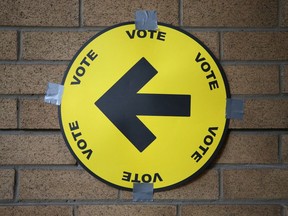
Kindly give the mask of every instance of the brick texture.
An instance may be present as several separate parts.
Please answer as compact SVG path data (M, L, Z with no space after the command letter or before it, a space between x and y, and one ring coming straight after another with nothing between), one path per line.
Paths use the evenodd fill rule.
M253 163L260 164L262 163L267 164L272 163L278 163L278 135L255 134L250 134L248 133L246 134L234 132L230 133L225 146L224 146L222 154L219 155L217 162L220 163L236 163L234 164L242 163L246 164Z
M36 0L19 0L15 1L5 0L1 0L0 5L1 10L0 13L0 25L5 26L79 26L78 17L79 16L78 3L80 1L74 0L69 0L71 1L63 0L52 0L48 1Z
M5 164L75 164L76 162L73 158L71 154L65 144L62 136L58 135L51 134L47 135L28 134L15 134L13 135L0 135L0 164L4 165Z
M92 216L97 215L114 216L118 215L133 216L137 215L146 216L176 216L176 206L159 205L148 205L150 206L144 205L105 205L101 206L97 205L98 206L82 206L78 207L78 212L79 216Z
M192 0L184 0L184 4L183 11L184 17L183 22L184 26L190 26L223 27L270 27L278 25L277 12L277 0L245 0L240 2L236 0L229 1L221 0L206 0L202 1Z
M244 105L244 115L243 119L239 120L232 119L231 122L230 128L250 128L255 129L260 128L265 129L265 128L269 129L274 128L281 128L285 129L288 125L288 110L287 108L288 104L288 100L282 99L276 99L272 100L264 99L246 99Z
M287 27L288 25L288 2L285 0L281 0L279 1L280 3L280 26L283 27Z
M61 83L63 77L67 66L65 65L0 65L0 83L3 83L0 86L0 94L45 94L47 88L48 82Z
M13 199L13 195L14 179L14 170L8 169L10 170L0 170L0 200L9 199Z
M233 215L242 216L248 216L246 215L253 216L281 216L281 208L280 206L272 205L265 206L257 205L217 205L219 206L213 205L189 205L185 206L181 206L181 216L191 216L189 215L198 216L208 215L211 216L229 216Z
M214 55L218 58L220 57L219 50L219 34L216 32L195 32L191 31L189 32L205 44L209 50L211 50Z
M0 31L0 51L1 49L0 56L0 60L16 60L17 58L17 32L15 31ZM0 19L1 21L1 17Z
M288 135L283 135L282 138L282 161L287 164L288 164Z
M6 129L17 128L17 101L14 99L4 99L0 98L0 129Z
M99 199L103 200L110 199L116 199L118 194L117 190L97 180L92 176L83 170L22 170L20 173L20 200L26 200L37 199L42 200L51 199L55 200L60 199Z
M71 216L73 215L72 212L73 211L71 206L16 206L12 207L4 206L0 206L0 216L31 216L33 215L38 216L42 215L40 216Z
M197 200L214 200L218 199L219 194L218 181L218 172L215 170L210 170L193 179L194 180L190 182L192 183L187 184L184 186L171 190L157 193L154 194L154 199L164 199L169 200L173 199L186 200L190 199ZM121 197L123 199L132 199L132 193L130 192L120 191L122 192Z
M230 88L231 94L278 94L280 89L279 88L279 67L276 65L266 65L262 66L254 65L231 65L227 66L224 66L224 70L227 77Z
M71 60L72 58L84 43L85 42L94 35L97 33L95 32L23 32L23 59L28 60Z
M286 39L288 36L288 32L228 32L223 34L223 59L226 60L288 60L288 42Z
M25 129L25 128L30 129L58 129L59 127L58 116L58 111L57 113L58 106L45 103L43 97L42 100L38 99L38 100L34 99L30 100L28 99L24 99L20 100L20 128Z
M89 26L105 26L127 21L135 21L135 14L136 10L156 10L157 12L158 21L172 24L176 25L179 23L178 6L179 4L177 0L173 0L169 1L161 0L156 1L154 0L141 1L139 0L135 1L123 0L116 1L106 0L99 2L91 0L84 0L84 25Z
M223 173L223 184L224 198L227 199L288 199L288 192L287 190L288 184L287 180L288 176L288 169L262 169L256 170L225 170Z
M167 215L172 216L199 215L216 215L288 216L287 208L288 192L288 80L288 0L170 0L150 0L142 1L121 0L117 1L107 0L100 1L92 0L0 0L0 215L65 215L73 216L94 215ZM59 129L58 107L44 102L48 82L61 83L69 62L86 41L108 26L127 21L135 21L135 10L157 10L158 22L179 26L201 40L221 62L228 79L232 97L244 100L244 119L231 119L229 127L229 136L225 138L225 144L215 159L202 174L177 188L166 191L154 193L154 202L142 202L132 203L133 193L114 188L101 182L79 166L67 147ZM183 55L175 44L175 49L171 55ZM194 137L194 131L187 131ZM105 62L110 65L116 62Z

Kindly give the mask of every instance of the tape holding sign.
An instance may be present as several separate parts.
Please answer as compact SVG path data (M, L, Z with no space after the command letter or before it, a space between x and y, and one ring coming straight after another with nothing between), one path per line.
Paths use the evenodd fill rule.
M158 23L158 30L135 30L135 23L129 22L113 26L99 33L89 40L76 54L69 66L62 83L65 89L59 111L61 129L68 147L79 163L91 174L101 180L118 188L132 190L134 183L146 183L153 184L153 191L159 191L173 188L190 180L201 173L215 156L221 147L228 128L229 119L226 118L226 103L230 96L227 82L222 68L211 52L196 38L183 30L167 24Z

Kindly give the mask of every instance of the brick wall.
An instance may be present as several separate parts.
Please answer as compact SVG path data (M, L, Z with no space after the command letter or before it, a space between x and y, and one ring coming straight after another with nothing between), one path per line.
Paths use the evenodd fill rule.
M200 215L223 215L288 216L288 51L288 0L282 0L151 0L139 1L121 0L117 1L105 0L101 1L93 0L0 0L0 215L66 215L73 216L96 215L169 215L173 216ZM225 147L219 157L205 173L187 185L170 191L154 193L154 203L132 203L132 193L110 187L98 181L77 165L67 148L59 130L57 107L44 103L43 99L48 81L60 83L65 70L72 57L82 44L93 35L107 26L121 22L134 20L134 12L138 9L157 9L159 21L182 27L202 40L220 60L227 75L233 97L245 99L244 120L232 120L230 126L230 134Z

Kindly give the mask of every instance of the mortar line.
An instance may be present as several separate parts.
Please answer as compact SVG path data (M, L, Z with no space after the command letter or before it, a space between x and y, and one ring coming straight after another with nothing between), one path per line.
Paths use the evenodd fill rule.
M183 25L183 15L184 17L183 10L183 0L179 0L179 4L178 2L179 8L179 26L182 27Z
M22 94L14 94L8 95L4 94L0 94L1 99L2 98L13 99L20 99L18 100L25 99L32 99L30 100L36 99L34 100L38 99L42 99L43 97L43 104L44 102L44 96L46 95L42 94L36 94L32 95L26 94L20 95Z
M281 165L282 161L282 136L280 133L278 136L278 163L280 163Z
M278 18L277 16L278 20L277 27L280 28L281 26L281 21L282 15L281 6L282 0L279 0L277 1L278 5L277 4L278 8L277 6L278 14L277 12Z
M74 216L78 216L78 206L77 205L73 205L72 214Z
M84 24L83 11L84 10L83 7L83 1L81 0L79 0L79 27L82 28L83 28Z
M248 163L246 164L242 164L236 163L238 164L214 164L212 165L214 169L219 169L219 168L223 170L232 170L232 169L237 170L241 170L258 169L280 169L284 170L288 169L288 164L281 164L277 163L273 164L252 164Z
M13 198L14 202L18 202L19 200L19 186L20 188L19 183L20 185L19 181L20 177L19 176L19 172L18 168L15 167L15 172L14 179L15 177L14 182L14 191Z
M119 201L114 199L108 200L56 200L50 199L52 200L41 200L43 201L35 200L22 200L16 203L5 200L0 200L0 206L40 206L45 205L49 206L56 205L67 206L90 205L116 205L114 204L121 205L139 205L139 204L147 206L160 205L178 206L193 205L282 205L286 206L288 204L288 200L286 199L270 200L272 199L255 199L251 200L251 199L245 200L247 199L239 200L225 200L221 201L209 200L176 200L178 201L172 200L155 200L152 202L138 202L136 203L131 200L127 200Z
M181 216L181 206L182 205L178 204L176 206L176 216Z
M79 26L71 27L45 27L41 26L37 27L31 26L16 26L12 27L6 26L0 26L0 30L3 31L8 31L15 30L13 31L32 32L51 32L49 31L58 32L74 32L95 31L101 31L108 27L106 26L84 26L80 29ZM220 32L218 31L225 32L286 32L288 31L288 27L279 28L277 27L258 27L260 28L254 27L226 27L204 26L206 27L198 26L183 26L183 24L180 28L184 29L202 32L208 32L215 31ZM113 24L112 24L108 26L113 26Z
M284 216L288 216L288 211L287 202L286 204L282 206L282 215Z
M18 169L31 170L35 169L44 170L66 170L64 169L71 170L82 170L84 169L80 166L76 166L75 164L58 164L60 165L54 164L44 164L42 165L38 164L33 165L29 164L25 165L21 164L17 164L13 165L2 165L0 166L0 170L11 169L15 169L13 168L18 167ZM259 169L281 169L283 170L288 169L288 164L276 164L278 163L272 164L242 164L236 163L234 164L211 164L211 168L209 169L219 169L226 170L235 169L240 170Z
M21 61L22 59L22 34L21 30L19 31L17 31L17 61Z
M13 130L2 130L1 128L0 133L0 135L33 135L38 136L55 135L61 135L61 133L60 129L58 130L27 130L23 129L19 130L11 129Z
M221 60L221 64L224 65L236 65L234 64L241 65L276 65L287 64L288 62L287 60Z
M245 100L253 99L262 100L271 100L288 99L288 93L284 93L282 94L232 94L231 97L234 98L243 99L245 103ZM1 99L2 98L13 99L17 99L17 98L21 99L36 100L42 100L42 98L44 102L44 98L45 94L44 93L42 94L36 94L32 95L28 94L10 94L12 95L0 94ZM287 129L279 128L275 128L271 130L285 130ZM270 130L270 127L269 129L266 130Z
M17 114L16 119L17 129L19 130L21 127L20 122L21 124L20 120L20 116L21 118L20 113L20 99L17 95L16 100L16 116Z
M280 93L282 93L283 95L284 91L284 77L285 77L284 75L285 71L284 64L280 64L279 67L279 80L280 78L279 83Z
M279 65L288 64L288 60L221 60L221 64L224 65L236 65L234 64L241 65ZM37 64L58 65L67 65L72 61L70 60L18 60L0 60L0 64L23 64L27 65L32 64Z
M32 164L27 165L19 164L21 165L15 164L17 165L2 165L0 166L0 170L11 169L16 169L16 167L18 171L21 170L32 170L36 169L41 170L83 170L83 168L80 168L72 164L70 166L69 164L65 165L56 165L50 164L44 165L46 164L40 165L39 164L31 165Z
M261 32L287 32L287 27L280 28L276 27L264 28L258 28L254 27L248 28L249 27L243 28L236 28L230 27L224 28L226 27L205 26L206 27L197 26L193 27L189 26L181 26L181 28L188 30L186 31L191 31L191 30L195 31L204 32L212 32L210 31L216 32L214 31L221 32L237 32L235 33L242 32L256 32L254 33Z
M21 65L19 64L28 65L45 65L68 65L70 62L70 60L15 60L0 60L0 64L10 64ZM64 71L63 72L64 74Z
M223 171L221 167L220 166L219 172L218 176L219 174L219 183L218 181L219 187L219 200L224 200L224 198L223 193L224 195L223 188Z
M218 38L219 44L218 46L219 50L219 58L221 62L222 60L224 55L223 48L223 32L219 32L218 34L219 40Z
M81 32L92 31L90 32L97 31L101 31L108 27L106 26L94 26L96 27L90 26L87 27L83 26L83 28L79 28L79 24L78 26L72 27L45 27L41 26L37 27L31 26L16 26L12 27L4 26L0 26L0 31L13 31L32 32Z
M19 129L0 129L0 135L26 135L30 134L39 135L61 135L61 130L59 129L24 129L26 128L18 130ZM284 134L288 134L288 129L244 129L230 128L229 131L231 133L237 133L265 135L273 135Z

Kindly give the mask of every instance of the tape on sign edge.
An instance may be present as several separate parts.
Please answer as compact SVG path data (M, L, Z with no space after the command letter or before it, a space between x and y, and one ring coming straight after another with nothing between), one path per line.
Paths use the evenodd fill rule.
M136 202L152 202L153 200L153 195L154 187L152 183L134 183L133 186L133 201Z
M151 10L137 10L135 14L135 25L137 30L156 30L158 29L157 20L157 11Z
M61 103L64 87L64 86L59 84L53 83L48 83L48 85L46 93L44 100L47 103L57 105L59 106Z
M244 113L244 100L240 99L236 99L228 98L226 101L226 118L229 119L243 119Z

